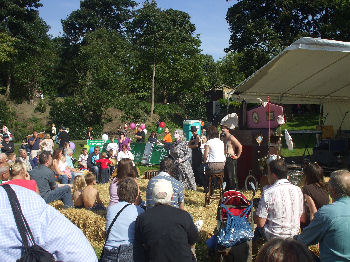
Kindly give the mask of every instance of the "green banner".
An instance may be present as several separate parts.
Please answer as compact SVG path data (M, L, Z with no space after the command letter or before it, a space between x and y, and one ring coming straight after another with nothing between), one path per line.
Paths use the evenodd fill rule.
M155 145L152 150L151 156L149 159L148 164L151 165L159 165L161 161L164 157L168 156L168 152L163 146ZM146 143L131 143L130 146L130 150L134 156L134 162L137 163L141 163L142 160L145 152ZM99 146L102 149L101 152L105 152L108 144L111 141L109 140L105 142L102 140L88 140L87 143L88 146L91 147Z

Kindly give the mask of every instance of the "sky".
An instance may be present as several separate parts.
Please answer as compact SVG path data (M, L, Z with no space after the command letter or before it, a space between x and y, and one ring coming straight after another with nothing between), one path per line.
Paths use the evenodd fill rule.
M200 35L202 54L211 54L216 61L225 56L224 49L228 47L230 34L228 25L225 18L228 8L233 5L236 1L216 0L155 0L161 9L167 9L171 8L183 11L189 14L191 18L191 22L196 25L196 31L195 33ZM63 34L61 19L65 19L73 11L79 9L80 5L80 0L40 0L43 5L39 10L40 15L50 27L49 35L50 34L55 37ZM144 2L141 0L136 0L136 2L140 3Z

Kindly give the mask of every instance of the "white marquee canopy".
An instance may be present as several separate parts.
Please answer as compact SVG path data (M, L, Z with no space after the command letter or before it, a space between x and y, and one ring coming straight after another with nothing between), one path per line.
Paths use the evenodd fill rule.
M277 56L234 89L233 96L239 99L243 99L249 102L258 103L257 97L266 102L269 95L271 102L283 104L322 104L324 107L324 111L328 116L325 124L332 125L337 129L345 113L350 110L350 43L338 41L315 38L304 37L296 41L284 50ZM350 121L345 121L342 129L350 129ZM350 113L347 117L350 119Z

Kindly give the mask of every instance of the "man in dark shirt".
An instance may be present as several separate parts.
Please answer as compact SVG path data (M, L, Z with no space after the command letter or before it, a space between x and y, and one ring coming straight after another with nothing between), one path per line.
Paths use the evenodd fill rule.
M160 180L154 185L152 193L153 199L156 204L154 207L147 209L145 213L139 215L136 221L135 238L135 244L138 248L140 245L143 249L146 256L146 261L154 262L175 261L187 262L188 261L196 261L194 255L191 250L191 246L197 242L198 238L198 232L190 214L183 210L170 206L171 200L173 193L171 182L163 179Z
M138 143L144 143L145 141L145 133L140 126L137 129L138 131L135 136L137 144Z
M52 164L52 158L49 152L45 151L39 155L39 165L30 172L31 179L35 180L37 184L41 196L45 201L46 203L50 203L56 200L61 200L63 203L65 208L73 207L72 197L71 192L71 187L67 185L62 185L64 184L57 185L54 173L51 169L47 168Z
M99 171L100 171L99 167L95 161L100 159L100 148L99 146L95 146L93 152L89 154L87 161L87 165L88 169L96 175L96 181L99 182Z
M36 130L35 132L34 130L33 135L33 136L28 139L28 143L30 151L31 157L32 159L36 157L40 149L40 143L41 141Z
M69 137L68 133L65 128L62 127L62 131L59 134L59 148L64 148L65 143L69 143Z
M14 152L14 143L12 141L11 142L9 137L6 133L3 137L1 152L7 154L7 155Z

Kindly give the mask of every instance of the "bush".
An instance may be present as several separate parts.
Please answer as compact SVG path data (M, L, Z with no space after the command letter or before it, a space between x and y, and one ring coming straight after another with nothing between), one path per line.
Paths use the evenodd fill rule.
M42 99L40 99L40 100L36 107L35 106L34 112L45 113L47 108L46 109L46 105Z
M101 133L103 125L103 119L102 117L105 109L104 107L104 103L98 99L82 97L67 97L62 100L58 101L50 101L51 108L49 113L51 122L56 124L57 127L62 127L60 126L68 127L70 131L70 139L85 139L87 127L92 127L95 134Z

